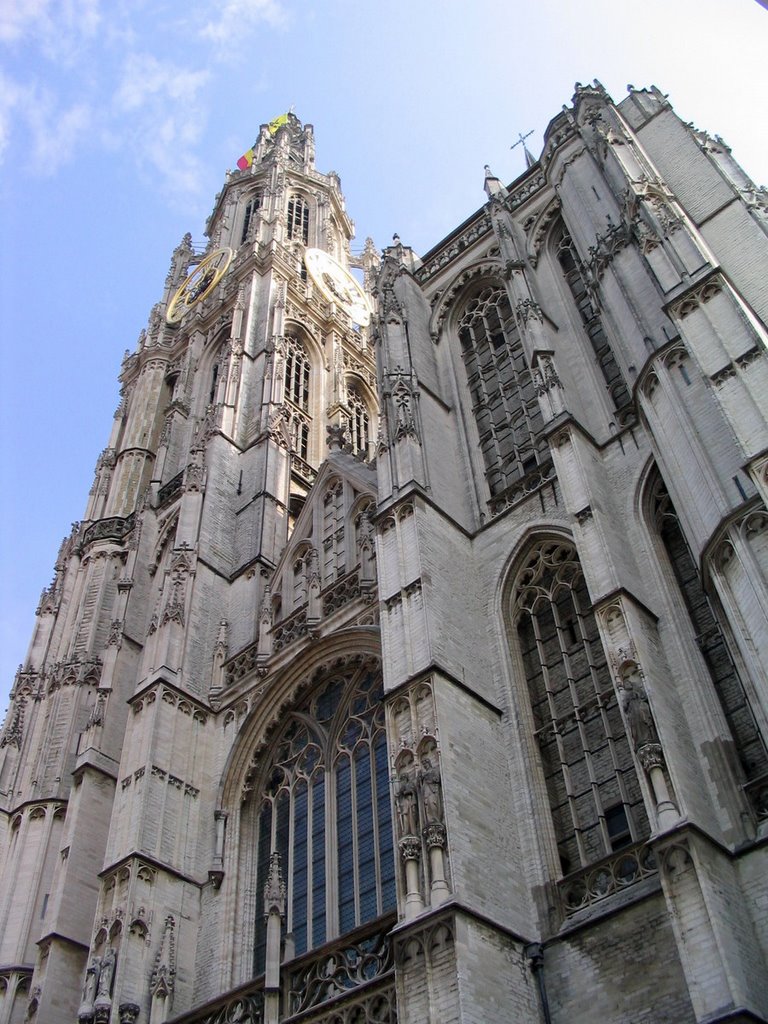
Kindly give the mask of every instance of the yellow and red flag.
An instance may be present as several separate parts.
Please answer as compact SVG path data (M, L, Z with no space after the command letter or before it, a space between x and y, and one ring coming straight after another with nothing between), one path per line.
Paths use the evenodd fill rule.
M237 167L241 170L246 170L252 165L254 157L254 149L250 147L237 161Z

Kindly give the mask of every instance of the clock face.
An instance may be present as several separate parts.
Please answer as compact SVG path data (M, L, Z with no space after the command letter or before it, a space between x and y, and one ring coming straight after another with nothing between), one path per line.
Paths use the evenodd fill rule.
M221 279L228 268L233 255L233 249L223 248L209 254L193 269L174 295L167 308L166 319L168 323L179 323L187 311L208 296Z
M360 283L325 251L315 248L305 250L304 259L309 276L328 302L332 302L340 306L354 322L364 328L370 323L371 311L369 300Z

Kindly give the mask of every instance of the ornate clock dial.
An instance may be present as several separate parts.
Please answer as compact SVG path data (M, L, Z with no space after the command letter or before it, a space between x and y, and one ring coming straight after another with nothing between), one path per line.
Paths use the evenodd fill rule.
M326 252L316 248L309 248L305 251L304 260L309 276L328 302L332 302L340 306L354 322L363 327L370 323L371 311L369 300L361 285L352 275Z
M166 319L168 323L178 323L190 308L205 298L219 282L228 268L233 255L233 249L223 248L214 251L204 258L191 272L173 296L167 308Z

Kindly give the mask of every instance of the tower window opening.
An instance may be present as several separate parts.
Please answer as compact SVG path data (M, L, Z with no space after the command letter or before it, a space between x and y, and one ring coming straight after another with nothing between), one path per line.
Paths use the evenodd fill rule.
M285 395L288 400L303 411L309 411L309 392L310 364L306 353L300 341L294 337L287 337L286 342L285 377Z
M366 406L359 394L354 388L349 388L347 402L350 409L350 414L348 420L350 443L354 453L368 455L370 440L370 417Z
M240 244L245 243L248 237L254 213L261 207L262 199L261 195L257 193L250 199L246 205L244 213Z
M309 208L305 199L300 194L292 194L288 200L287 215L287 236L289 240L302 242L305 246L309 244Z

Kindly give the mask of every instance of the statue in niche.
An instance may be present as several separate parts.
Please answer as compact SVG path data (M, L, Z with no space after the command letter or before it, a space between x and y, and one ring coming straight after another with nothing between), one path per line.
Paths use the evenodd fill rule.
M112 982L116 963L116 954L114 948L109 947L101 961L100 972L98 982L98 998L101 1000L109 1000L111 995Z
M410 774L406 771L402 771L394 780L394 787L399 829L401 837L418 835L418 825L417 788Z
M439 768L433 767L431 759L424 757L422 761L423 769L419 774L419 781L421 788L423 803L427 825L441 823L443 816L440 773Z
M101 967L101 957L94 956L86 971L85 980L82 995L82 1001L79 1013L80 1016L86 1016L93 1012L93 1006L98 984Z
M636 670L621 682L624 692L622 704L633 747L637 750L648 744L657 742L656 732L651 711L647 697L637 679L638 674Z

